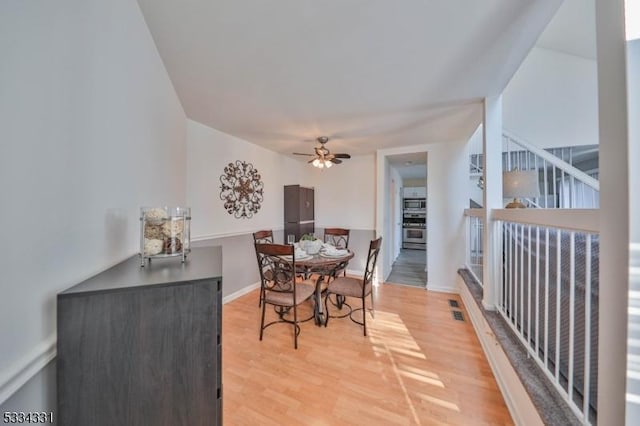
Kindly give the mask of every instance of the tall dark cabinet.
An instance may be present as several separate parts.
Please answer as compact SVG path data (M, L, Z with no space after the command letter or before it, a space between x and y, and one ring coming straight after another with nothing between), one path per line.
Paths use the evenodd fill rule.
M69 426L104 425L222 425L221 319L222 301L222 255L220 247L193 248L185 264L174 259L158 259L141 269L137 255L59 294L57 298L58 334L57 358L58 424Z
M284 233L286 242L286 236L292 234L296 236L297 242L303 234L309 233L313 234L315 230L314 217L314 189L297 185L288 185L284 187Z

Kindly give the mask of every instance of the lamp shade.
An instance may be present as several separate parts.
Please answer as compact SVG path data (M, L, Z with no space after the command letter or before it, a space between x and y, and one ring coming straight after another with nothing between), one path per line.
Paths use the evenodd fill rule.
M539 197L540 195L538 176L537 170L528 170L526 171L518 170L503 172L503 198L526 198Z

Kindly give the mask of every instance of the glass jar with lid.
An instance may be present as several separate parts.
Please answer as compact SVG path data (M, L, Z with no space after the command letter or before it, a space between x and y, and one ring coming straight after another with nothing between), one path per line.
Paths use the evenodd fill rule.
M146 261L156 258L175 257L181 257L182 262L185 262L187 255L190 251L190 224L191 216L189 207L142 207L140 210L140 248L141 266L145 266Z

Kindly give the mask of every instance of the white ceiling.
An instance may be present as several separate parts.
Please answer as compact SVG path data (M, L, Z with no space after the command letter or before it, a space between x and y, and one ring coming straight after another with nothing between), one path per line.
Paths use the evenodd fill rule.
M537 41L536 46L592 60L596 60L595 7L594 0L565 0L544 30ZM403 179L422 179L427 177L426 153L413 153L387 157L392 167L396 169ZM586 153L582 156L590 154Z
M540 37L537 43L537 46L593 60L596 60L595 4L593 0L565 0L558 11Z
M501 92L562 0L515 1L511 0L486 0L479 2L456 0L406 0L399 2L384 0L284 0L277 1L222 0L137 0L188 117L209 126L282 153L311 152L314 138L323 134L333 138L327 146L331 151L358 154L372 153L377 149L468 138L481 120L480 98Z
M400 176L404 179L427 179L427 155L426 151L421 153L409 153L405 154L389 155L386 157L391 167L397 170Z

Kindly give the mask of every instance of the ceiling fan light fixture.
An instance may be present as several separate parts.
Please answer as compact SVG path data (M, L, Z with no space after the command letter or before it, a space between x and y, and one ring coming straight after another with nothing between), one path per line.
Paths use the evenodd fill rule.
M305 156L314 158L307 161L308 164L312 164L314 167L322 169L331 167L335 164L340 164L344 161L341 159L350 159L351 155L344 153L331 153L329 149L327 149L325 145L329 140L329 138L325 136L316 138L318 145L314 147L314 154L294 152L293 155Z

